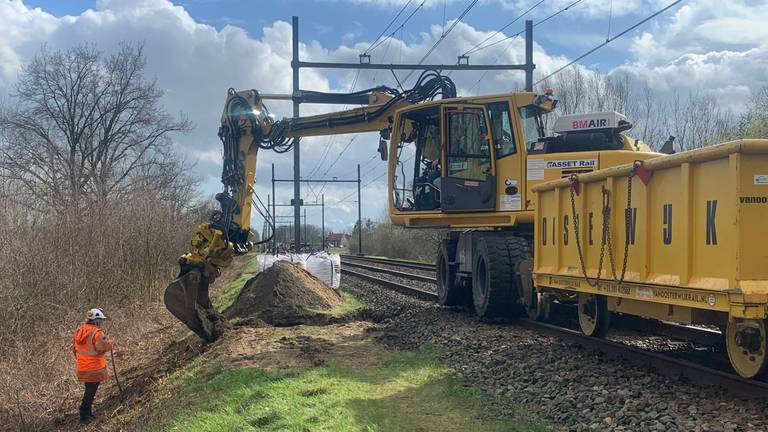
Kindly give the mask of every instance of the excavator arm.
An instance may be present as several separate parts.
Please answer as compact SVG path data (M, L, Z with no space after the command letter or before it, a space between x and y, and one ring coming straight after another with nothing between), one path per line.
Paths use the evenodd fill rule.
M452 80L433 71L426 71L412 89L401 92L392 88L382 86L345 94L333 94L302 91L303 101L320 101L363 105L358 108L325 114L276 121L264 104L263 99L257 90L236 91L230 88L225 102L218 135L223 145L222 191L215 196L221 208L213 213L210 220L194 227L190 250L179 259L180 269L178 277L167 286L164 296L164 301L168 310L203 339L213 342L220 336L225 326L223 319L210 302L208 288L220 274L221 269L230 266L234 256L248 253L254 246L250 225L251 210L258 154L259 150L272 150L281 154L292 149L294 138L313 136L379 131L383 139L388 139L394 112L401 108L433 99L437 97L450 98L457 96Z

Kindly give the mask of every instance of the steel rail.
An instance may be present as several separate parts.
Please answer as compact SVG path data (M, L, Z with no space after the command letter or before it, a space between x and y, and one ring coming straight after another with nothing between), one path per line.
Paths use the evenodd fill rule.
M432 292L406 285L390 280L380 278L375 276L346 269L342 265L342 272L355 277L384 286L400 293L418 298L422 300L431 301L437 301L437 293Z
M388 265L396 265L401 267L429 271L435 271L435 265L428 263L422 263L411 261L394 259L384 258L378 258L353 255L341 255L341 260L352 260L363 261Z
M751 398L768 398L768 383L760 381L746 379L734 374L706 367L696 363L633 347L625 344L604 339L587 336L577 331L541 322L530 320L522 320L525 326L556 337L565 338L585 348L598 351L610 357L623 359L638 366L651 368L660 375L676 378L685 378L695 385L714 386L719 386L740 397Z
M365 270L401 277L412 280L432 283L436 283L436 278L412 273L405 272L401 272L396 270L374 266L371 266L358 263L348 262L343 262L348 266L350 266Z
M695 385L706 386L717 386L725 389L738 397L749 398L768 398L768 382L746 379L734 374L700 365L696 363L633 347L622 343L600 338L587 336L578 331L534 320L524 319L519 321L523 326L543 334L566 339L581 346L586 349L598 351L611 358L622 359L637 366L649 368L663 376L686 379ZM438 294L375 276L346 269L342 265L342 272L385 287L404 294L428 301L437 301ZM406 277L413 274L390 270L383 273Z

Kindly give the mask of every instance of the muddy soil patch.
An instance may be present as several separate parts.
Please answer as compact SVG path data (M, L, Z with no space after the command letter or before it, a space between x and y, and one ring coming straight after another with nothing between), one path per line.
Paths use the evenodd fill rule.
M257 322L262 321L275 326L290 326L302 324L324 324L329 322L329 315L323 313L343 304L344 300L337 292L299 266L289 262L279 261L246 283L232 307L228 309L226 314L229 319L237 317L243 322Z

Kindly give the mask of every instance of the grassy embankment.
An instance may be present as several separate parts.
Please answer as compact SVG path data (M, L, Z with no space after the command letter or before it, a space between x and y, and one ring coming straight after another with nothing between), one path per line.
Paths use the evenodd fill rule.
M197 431L376 431L409 430L461 431L472 430L495 431L537 431L546 429L536 424L489 416L484 398L478 390L464 386L453 377L451 370L437 362L438 349L428 347L415 352L388 352L368 339L364 356L329 355L320 366L269 370L256 367L228 365L216 359L199 359L173 376L166 385L175 397L165 402L160 417L151 422L150 430ZM255 273L255 257L240 276L219 289L213 299L220 311L231 305L244 285ZM325 313L336 316L354 313L364 305L348 293L344 293L345 305ZM283 333L292 329L278 329Z
M198 363L176 375L170 384L176 388L176 406L167 411L168 417L157 424L158 430L193 431L261 430L266 431L389 431L402 430L467 431L471 430L494 431L533 431L546 429L531 423L490 418L480 392L463 386L451 376L451 371L436 362L437 350L424 349L416 352L383 353L373 365L361 366L352 359L335 359L318 368L272 372L256 368L234 368L218 363L206 367Z

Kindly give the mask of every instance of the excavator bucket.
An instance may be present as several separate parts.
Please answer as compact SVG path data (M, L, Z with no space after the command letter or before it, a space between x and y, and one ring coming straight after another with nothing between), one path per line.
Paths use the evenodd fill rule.
M199 336L209 342L215 341L223 332L225 325L223 317L215 311L210 302L208 295L208 282L199 270L194 269L187 272L169 284L165 291L164 300L166 307L174 316L187 325L187 327Z

